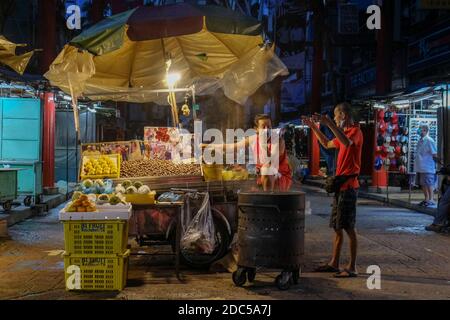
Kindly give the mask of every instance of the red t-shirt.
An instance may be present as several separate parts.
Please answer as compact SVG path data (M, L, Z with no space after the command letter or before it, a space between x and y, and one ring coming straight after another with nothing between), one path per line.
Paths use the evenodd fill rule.
M337 138L333 139L332 141L338 150L337 166L336 171L336 176L345 175L349 175L358 174L359 176L361 165L361 159L363 140L363 135L359 125L355 125L345 128L344 131L345 135L352 141L351 145L347 147L341 144ZM359 188L359 183L357 177L350 179L342 185L341 190L345 190L349 188Z

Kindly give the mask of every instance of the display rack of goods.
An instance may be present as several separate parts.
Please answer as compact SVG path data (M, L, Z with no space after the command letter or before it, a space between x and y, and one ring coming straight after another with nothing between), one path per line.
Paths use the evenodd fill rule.
M409 139L406 115L398 114L395 108L390 108L386 110L379 110L377 114L377 134L375 152L375 160L374 167L376 171L380 170L384 167L389 171L393 172L406 173L407 169L407 160L405 156L408 154Z
M134 204L145 205L154 204L155 200L156 192L151 190L148 186L143 184L142 182L138 181L133 182L129 180L125 180L122 184L118 184L115 189L116 194L123 194L127 202Z
M121 167L121 172L120 174L121 178L136 178L147 177L170 176L201 176L201 170L200 165L195 164L181 163L175 163L168 160L150 159L148 160L133 160L124 162Z
M92 179L115 178L120 178L120 173L121 157L117 154L113 154L109 155L105 155L97 156L93 155L87 156L83 156L82 160L81 173L80 175L81 179Z

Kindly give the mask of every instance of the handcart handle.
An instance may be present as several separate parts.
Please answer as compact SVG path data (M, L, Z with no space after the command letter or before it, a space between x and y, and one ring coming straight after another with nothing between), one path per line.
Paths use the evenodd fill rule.
M263 204L254 204L244 203L240 203L239 205L238 203L238 207L242 212L246 213L244 212L246 211L241 208L259 208L272 209L276 210L279 214L281 213L279 208L277 205Z

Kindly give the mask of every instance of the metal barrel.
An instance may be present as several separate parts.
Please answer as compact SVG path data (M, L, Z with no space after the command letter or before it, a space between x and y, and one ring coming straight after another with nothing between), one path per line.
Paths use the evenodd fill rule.
M238 265L246 267L264 267L278 269L299 269L304 253L305 201L305 194L301 192L257 193L246 192L244 193L239 193L238 200L239 215L238 232L238 244L239 252Z

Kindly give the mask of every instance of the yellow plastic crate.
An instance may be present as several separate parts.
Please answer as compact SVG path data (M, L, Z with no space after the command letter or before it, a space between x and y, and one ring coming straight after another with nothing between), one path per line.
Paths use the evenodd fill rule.
M63 221L64 228L65 250L67 254L90 256L123 254L127 249L129 224L127 220L112 220L98 221L100 220L84 221L71 220L69 221Z
M66 254L64 257L64 262L66 290L73 291L120 291L124 289L126 285L128 273L130 249L123 254L112 257L99 256L95 257L89 257L77 255L70 255ZM74 273L74 268L67 269L72 266L78 267L80 272L80 286L75 288L67 286L70 284L73 286Z
M204 180L208 182L213 181L222 181L222 172L224 167L223 165L211 164L202 164L202 168L204 177Z
M248 180L249 176L248 171L244 170L240 171L230 171L232 170L227 171L223 170L225 171L222 171L222 177L224 181L231 181L244 180Z
M155 202L155 198L156 192L152 192L148 194L125 194L126 202L128 202L132 204L141 205L147 205L154 204Z
M90 179L104 179L109 178L116 179L120 178L121 160L121 155L117 154L110 154L106 155L93 155L83 156L80 171L80 176L81 180ZM111 159L116 165L117 169L117 173L113 174L91 175L86 175L84 172L84 167L87 162L91 159L97 160L103 157L107 157Z

